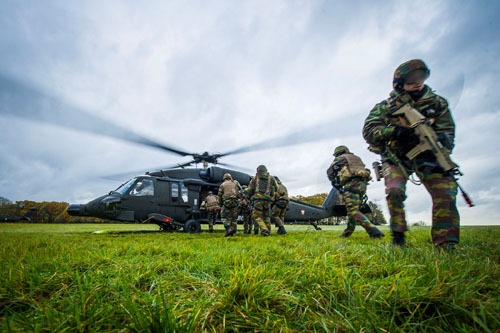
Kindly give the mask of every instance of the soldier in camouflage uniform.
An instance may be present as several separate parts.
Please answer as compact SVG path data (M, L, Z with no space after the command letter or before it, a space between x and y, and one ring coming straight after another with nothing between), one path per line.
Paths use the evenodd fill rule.
M252 203L252 219L261 231L261 236L269 236L271 228L270 215L270 208L277 189L277 184L274 178L268 173L267 169L264 165L260 165L257 169L256 175L252 178L248 187L248 193Z
M362 200L366 193L367 185L371 179L370 172L365 166L359 157L351 153L346 146L337 146L334 152L335 159L327 170L327 175L333 186L343 195L348 217L348 224L345 230L339 237L349 237L354 231L357 223L364 228L371 238L379 238L384 237L384 234L370 222L368 218L360 211Z
M208 194L205 199L202 203L200 208L207 211L207 215L209 226L209 232L213 233L214 229L213 228L218 210L219 206L218 199L218 197L214 195L212 191L209 191Z
M240 184L232 179L232 177L228 172L223 176L224 182L220 185L218 193L218 199L221 206L221 220L224 225L226 232L225 237L229 236L233 236L236 232L236 227L238 212L238 198L239 192L241 188Z
M241 191L240 190L239 212L240 216L242 216L244 231L245 234L250 234L251 232L253 223L251 217L251 209L250 200L248 194L248 189L246 185L243 185Z
M413 129L408 127L401 118L392 116L393 112L401 106L408 103L426 117L439 139L451 154L453 146L455 131L455 125L446 100L433 92L431 88L423 84L431 72L422 60L410 60L400 65L394 73L393 84L394 89L390 94L389 98L375 105L366 119L363 130L363 136L370 146L370 150L381 155L383 164L382 168L385 182L388 207L391 215L390 222L393 238L393 244L401 246L405 244L405 233L407 229L404 207L406 184L411 174L416 173L432 197L433 205L431 237L434 244L442 248L453 248L459 241L459 214L456 206L457 184L453 176L444 172L431 152L423 152L411 160L405 156L419 141Z
M274 199L271 210L271 222L275 224L278 228L278 234L287 234L284 225L285 217L289 200L287 189L282 183L277 176L272 177L275 179L278 186Z

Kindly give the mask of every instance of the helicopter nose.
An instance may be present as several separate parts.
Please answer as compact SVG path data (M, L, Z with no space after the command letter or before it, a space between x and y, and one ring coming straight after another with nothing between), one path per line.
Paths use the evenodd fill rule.
M70 204L67 209L67 213L72 216L88 216L88 214L86 210L86 205L84 204Z

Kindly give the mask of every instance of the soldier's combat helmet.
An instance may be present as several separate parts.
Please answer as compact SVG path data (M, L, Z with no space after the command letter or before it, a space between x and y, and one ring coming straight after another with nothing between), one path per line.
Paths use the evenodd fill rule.
M259 177L263 176L267 176L268 175L268 171L266 166L264 165L259 165L257 168L257 176Z
M405 83L409 84L414 82L418 79L427 79L430 75L430 70L427 66L422 60L418 59L414 59L406 62L398 66L394 73L393 80L393 85L394 89L398 91L402 91Z
M232 177L230 173L225 173L223 177L224 180L232 180Z
M333 155L336 157L341 155L345 153L349 153L350 152L348 148L346 146L342 145L341 145L337 147L336 147Z

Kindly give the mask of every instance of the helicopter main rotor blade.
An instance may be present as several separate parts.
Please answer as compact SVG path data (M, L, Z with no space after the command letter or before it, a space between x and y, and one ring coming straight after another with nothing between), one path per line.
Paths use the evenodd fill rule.
M192 165L195 161L193 160L185 163L159 167L155 168L150 168L149 170L151 171L145 171L145 169L138 170L109 175L101 177L101 178L111 180L123 180L124 178L128 178L140 175L143 175L147 172L151 173L156 171L173 169L180 168L184 168L184 167Z
M32 121L39 121L64 127L95 134L106 136L147 146L166 151L183 156L194 155L169 145L168 146L154 141L110 122L54 97L24 83L0 73L0 114L10 115Z
M243 171L249 173L249 172L253 172L253 170L246 168L230 164L227 163L217 162L217 165L220 165L228 167L232 169L237 169L235 170Z
M277 137L268 139L255 144L249 145L221 154L221 157L231 155L256 151L302 144L322 140L333 137L343 137L354 134L352 126L353 125L348 123L351 118L344 118L336 120L332 120L311 126L296 132L294 132ZM361 132L362 119L361 123L358 134Z

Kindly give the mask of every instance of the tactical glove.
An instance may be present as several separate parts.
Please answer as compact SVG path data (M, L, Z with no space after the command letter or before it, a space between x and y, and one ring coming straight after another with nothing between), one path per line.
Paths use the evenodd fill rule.
M454 145L453 141L451 140L449 135L447 133L443 132L444 133L440 133L438 137L438 140L447 150L449 153L453 149Z
M386 140L388 140L394 137L395 127L393 126L386 126L382 131L382 137Z
M395 139L406 142L411 142L418 141L418 138L415 133L413 129L405 127L394 125L393 127L392 125L384 128L382 132L382 136L387 140Z

